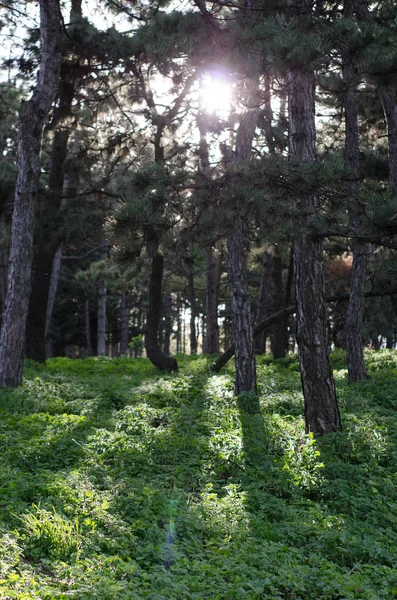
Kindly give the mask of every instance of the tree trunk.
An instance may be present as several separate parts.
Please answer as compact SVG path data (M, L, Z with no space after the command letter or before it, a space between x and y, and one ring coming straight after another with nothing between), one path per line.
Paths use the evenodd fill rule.
M106 312L107 292L106 285L104 277L101 277L97 284L97 356L106 356Z
M285 298L285 303L284 305L286 309L291 303L293 291L294 275L294 266L293 247L291 247L290 253L290 257L286 287ZM289 334L288 327L289 319L287 315L283 320L284 342L285 353L288 354L289 350Z
M196 306L195 287L194 282L193 267L189 262L188 267L188 280L187 293L189 301L190 307L190 347L190 354L193 355L197 354L197 342L196 325L196 321L197 311Z
M238 395L242 392L247 391L257 392L256 383L256 375L255 354L251 305L251 298L248 288L245 263L244 240L244 234L242 221L240 215L236 215L234 224L227 236L229 282L231 293L231 303L233 323L236 374L235 385L235 394Z
M282 305L284 296L283 279L283 270L282 257L277 246L276 245L273 260L273 270L272 275L274 286L275 306L279 306ZM273 330L272 351L274 359L285 358L285 320L279 320L275 325Z
M214 248L209 247L207 249L206 284L206 334L203 338L204 342L203 352L207 354L218 354L220 350L219 343L218 308L218 294L222 260L221 245L218 241Z
M315 196L302 195L295 197L295 203L300 213L297 222L299 236L294 245L294 258L297 316L297 338L299 351L304 404L306 431L321 434L325 434L342 430L331 366L328 354L327 325L327 313L324 289L323 262L323 247L322 240L314 235L311 229L315 218L319 210L318 201ZM310 163L315 161L315 129L314 74L310 67L301 66L287 72L288 107L289 111L289 156L292 164ZM310 27L313 0L292 0L290 4L294 13L299 14L299 23L301 27Z
M84 312L85 334L86 347L85 356L87 357L91 357L93 353L92 348L90 320L89 301L87 297L84 306Z
M256 374L255 347L254 343L251 298L248 286L245 261L244 240L244 227L241 212L241 208L238 204L235 208L234 221L227 235L228 267L229 284L231 295L231 302L235 350L235 362L236 372L235 391L236 395L248 390L257 393ZM235 161L238 164L249 162L251 155L252 145L258 118L256 108L258 100L258 77L253 77L248 83L249 89L248 96L248 106L253 108L242 115L236 136Z
M33 239L36 203L40 170L40 153L43 128L54 100L58 84L61 58L60 47L60 9L58 0L40 0L40 65L38 82L30 100L22 104L20 112L18 141L17 180L12 223L10 257L7 293L0 336L0 386L16 387L21 384L22 377L23 355L29 300L31 289L31 273L33 254Z
M47 360L52 354L52 342L50 334L51 328L51 324L53 312L59 280L62 260L62 244L58 249L54 257L51 276L46 313L45 334L45 356Z
M128 293L124 289L121 296L120 311L120 355L123 356L127 355L129 347L129 319L130 313L128 299Z
M172 298L171 294L167 294L164 299L163 305L164 321L164 338L163 349L164 353L168 356L170 355L170 344L172 332Z
M268 249L264 251L262 266L259 292L255 324L259 322L266 317L268 310L269 291L271 274L272 272L273 258ZM266 331L262 330L255 338L255 346L256 352L261 353L261 354L266 352Z
M3 214L0 218L0 324L1 322L1 315L4 306L7 288L8 268L8 264L9 254L8 249L7 228L5 219Z
M366 276L366 263L367 245L360 241L355 241L352 246L353 254L353 261L350 288L350 298L347 311L346 322L346 346L349 384L367 378L364 360L363 345L361 335L362 324L364 309L364 296ZM345 114L345 164L349 172L350 179L348 192L349 196L348 208L350 225L355 233L359 235L361 222L358 197L359 155L358 122L356 95L356 75L352 56L350 52L343 57L342 70L346 90L344 102ZM353 13L353 8L351 0L345 0L344 13L346 17L351 17Z
M378 92L381 100L387 124L388 140L389 179L390 185L394 196L397 196L397 114L396 91L395 89L385 88L379 88Z
M152 260L149 287L149 305L148 309L145 333L145 346L148 357L157 368L167 371L173 371L177 370L177 363L175 359L164 354L158 344L158 332L161 318L162 298L162 283L164 263L164 258L161 252L157 251Z
M39 216L34 237L37 248L34 258L34 271L27 326L25 352L28 357L40 362L44 362L46 355L45 347L46 342L45 335L47 305L51 281L52 265L56 251L62 241L63 231L63 224L59 214L61 205L65 179L65 163L67 156L68 143L71 131L70 121L72 106L75 95L75 85L78 68L75 64L70 65L70 56L60 66L59 102L54 111L51 127L55 130L52 148L51 164L49 176L49 192L39 200ZM76 17L81 17L81 2L73 2L71 8L70 19L71 23Z

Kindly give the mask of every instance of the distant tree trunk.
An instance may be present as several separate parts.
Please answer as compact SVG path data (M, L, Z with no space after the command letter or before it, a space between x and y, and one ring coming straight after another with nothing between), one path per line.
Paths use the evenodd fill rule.
M396 89L384 88L379 88L379 94L382 104L387 124L388 140L388 151L389 173L389 180L392 192L397 197L397 112Z
M62 260L62 244L55 254L53 262L47 306L46 314L45 335L45 339L46 359L52 355L52 341L50 336L51 324L53 312L59 280Z
M367 245L359 240L352 243L353 261L350 286L350 298L347 311L346 322L346 343L348 374L349 382L353 383L367 378L367 373L365 367L361 333L364 308L364 297L366 274L366 265ZM350 173L349 192L349 203L348 208L350 225L355 233L359 234L361 225L360 208L358 197L359 156L358 118L356 95L356 74L351 51L342 58L342 69L345 86L345 97L344 101L345 115L345 164ZM344 15L350 18L353 14L353 6L351 0L345 0L344 9Z
M218 294L222 260L221 245L218 241L214 248L210 247L207 248L206 284L206 334L204 340L203 352L207 354L218 354L220 350L219 345L218 305Z
M10 256L10 266L8 276L8 285L0 337L0 386L15 387L21 384L26 325L31 287L31 271L33 255L33 239L36 203L40 170L40 153L43 128L55 97L58 83L61 58L60 45L60 9L58 0L40 0L40 66L37 84L30 100L22 104L20 112L18 141L17 178L12 224Z
M197 354L197 345L196 322L197 310L196 306L195 287L194 280L193 267L189 262L188 267L188 277L187 294L190 306L190 354L193 355Z
M297 338L299 349L302 383L304 398L306 431L321 434L325 434L342 430L331 366L328 354L327 325L327 314L324 290L323 259L323 240L312 233L313 222L319 210L317 197L305 194L295 197L295 203L300 212L297 223L299 236L294 246L294 257L297 315ZM314 74L310 67L303 65L287 72L288 105L289 113L289 156L292 164L315 163L315 131ZM298 14L300 27L311 27L312 0L291 0L290 4L294 14Z
M91 333L90 322L90 318L89 301L87 297L84 306L84 312L85 334L85 340L86 344L85 357L91 357L93 353L92 348Z
M272 276L274 285L275 307L282 306L284 301L283 272L283 268L282 257L277 246L276 245L273 260L273 271ZM279 320L275 325L273 330L272 347L272 351L274 359L285 358L285 320Z
M294 267L293 248L291 247L290 253L290 257L286 287L284 308L286 308L291 305L292 299L293 289L294 271ZM283 320L284 340L285 353L289 353L289 334L288 327L289 319L287 315Z
M267 249L264 252L262 266L260 284L255 324L261 321L267 316L270 284L273 262L273 257ZM266 352L266 331L264 330L256 336L255 341L256 352L261 353L261 354Z
M172 332L172 298L171 294L167 294L164 299L163 305L164 321L164 336L163 349L164 353L168 356L170 355L170 344Z
M97 284L97 356L106 356L106 309L107 291L105 281L102 277Z
M165 355L158 345L158 332L161 318L162 298L162 283L164 263L164 258L161 252L157 251L152 260L149 287L149 303L145 333L145 344L147 355L153 364L159 369L167 371L173 371L177 370L177 363L175 359Z
M130 313L128 299L128 293L124 289L121 296L120 311L120 355L122 356L127 355L129 347L129 319Z

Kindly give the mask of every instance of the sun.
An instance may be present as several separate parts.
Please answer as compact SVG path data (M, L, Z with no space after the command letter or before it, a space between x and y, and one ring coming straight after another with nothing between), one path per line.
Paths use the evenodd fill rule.
M200 107L206 112L210 114L216 114L220 116L226 116L230 113L232 98L232 90L230 82L226 77L216 74L204 74L201 79L199 89Z

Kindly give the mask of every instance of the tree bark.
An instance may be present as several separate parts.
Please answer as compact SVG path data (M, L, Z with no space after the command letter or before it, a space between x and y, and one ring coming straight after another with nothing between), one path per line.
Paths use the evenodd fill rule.
M127 355L129 346L129 320L130 312L128 300L128 295L125 289L122 292L120 306L120 355L122 356Z
M218 295L222 257L220 243L217 243L214 248L208 246L207 251L206 280L206 334L204 340L204 345L203 352L207 354L218 354L220 349L219 342L218 307Z
M61 57L60 46L60 9L58 0L40 0L40 54L41 58L38 81L31 99L23 103L20 110L18 139L17 180L12 225L8 286L0 337L0 386L15 387L21 384L22 377L23 356L29 300L31 289L31 273L33 254L33 239L36 203L40 170L40 153L43 129L56 93L59 77Z
M105 280L105 276L101 276L97 283L97 356L106 356L106 314L107 292ZM103 255L102 259L106 261L108 253L108 247L104 245Z
M235 385L235 391L236 395L248 390L257 393L256 374L255 347L254 343L251 298L248 286L245 261L244 240L244 229L240 206L236 206L233 223L227 235L228 272L231 297L234 343L236 348L235 357L236 376ZM252 144L257 123L258 115L255 107L257 103L258 80L256 76L247 84L250 86L248 104L252 106L252 110L248 110L242 117L236 135L235 160L236 164L248 162L251 156Z
M7 290L8 268L8 262L9 256L7 234L7 228L5 220L4 215L1 215L0 220L0 314L3 310ZM0 324L1 322L1 313L0 315Z
M145 346L148 357L155 366L160 369L166 371L173 371L177 370L177 363L175 359L164 354L160 348L158 342L158 334L161 317L162 299L162 283L164 263L164 258L162 252L158 251L152 258L149 287L149 305L145 333Z
M172 332L172 298L171 294L167 294L164 299L163 305L164 323L164 336L163 349L164 353L168 356L170 355L170 344Z
M47 360L52 354L52 342L50 333L51 329L51 324L53 312L59 280L62 260L62 245L60 245L54 257L52 269L46 313L45 334L45 356Z
M322 239L313 235L311 228L315 217L319 212L318 200L315 196L297 195L294 200L300 214L297 220L299 236L294 245L294 258L297 316L297 338L299 350L303 394L306 431L321 434L325 434L342 430L341 423L330 361L328 356L327 315L324 287L323 264L323 248ZM303 65L287 72L288 107L289 117L289 156L291 163L310 163L315 161L315 129L314 74L312 68ZM310 27L313 0L292 0L290 4L294 14L299 15L299 27Z
M283 266L281 253L276 245L273 260L273 270L272 275L274 286L275 306L279 306L282 305L284 299L283 276ZM272 347L272 351L274 359L285 358L285 320L280 320L275 323L273 331Z
M268 249L264 251L262 266L257 308L255 324L259 323L266 315L268 311L268 305L270 284L273 262L273 258ZM255 338L255 348L257 353L266 353L266 333L263 329Z
M353 259L351 278L351 290L346 319L346 346L349 383L353 383L367 378L367 373L365 368L362 338L361 333L364 308L364 295L366 276L366 265L367 245L361 241L356 241L352 243ZM358 198L359 154L358 119L356 95L356 74L352 54L348 50L343 57L342 64L342 70L345 86L344 108L345 112L345 165L349 172L350 177L348 193L349 194L348 209L350 226L357 236L360 231L361 220ZM353 14L353 6L351 0L345 0L344 15L350 18Z
M39 217L35 234L35 241L37 248L34 259L34 271L31 296L28 315L25 352L28 357L40 362L45 362L45 340L46 310L51 280L52 265L56 251L62 241L63 223L59 216L65 180L65 165L71 129L72 104L76 93L76 75L78 68L75 63L71 65L69 57L62 61L60 72L59 101L50 126L55 129L52 149L51 164L49 176L49 192L39 200ZM77 2L72 5L70 16L71 21L77 17L81 17L81 3ZM80 13L75 12L80 8Z
M190 336L189 334L190 342L190 354L193 355L197 354L197 344L196 321L197 311L196 304L195 289L193 269L193 265L189 263L188 266L188 280L187 293L189 301L190 307Z

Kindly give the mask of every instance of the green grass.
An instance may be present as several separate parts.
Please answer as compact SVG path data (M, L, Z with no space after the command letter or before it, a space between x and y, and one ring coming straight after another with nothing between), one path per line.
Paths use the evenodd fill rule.
M397 409L397 353L388 351L366 354L370 380L353 386L347 385L344 355L339 353L333 358L344 432L318 439L304 433L299 370L295 359L276 361L258 359L259 411L252 410L256 400L246 394L237 401L233 396L233 370L230 364L222 375L209 375L207 359L179 357L180 373L165 376L156 371L147 360L53 359L44 367L28 363L22 388L0 392L0 599L173 600L309 600L391 600L397 597Z

